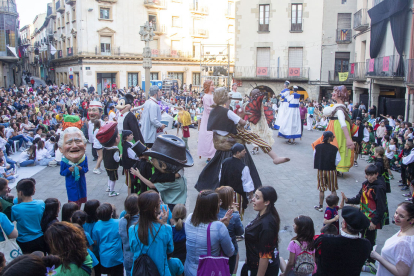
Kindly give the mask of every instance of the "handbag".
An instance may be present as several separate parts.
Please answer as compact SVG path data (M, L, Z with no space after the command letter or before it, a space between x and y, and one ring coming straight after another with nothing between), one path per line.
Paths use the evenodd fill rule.
M210 228L212 223L210 223L207 228L207 255L201 255L199 258L199 262L197 272L197 276L215 275L230 276L229 258L222 255L216 257L211 255L211 247L210 232Z
M1 226L0 227L2 230L3 235L5 239L5 241L0 242L0 250L4 255L7 264L14 260L17 257L23 254L19 246L16 241L16 239L9 239Z

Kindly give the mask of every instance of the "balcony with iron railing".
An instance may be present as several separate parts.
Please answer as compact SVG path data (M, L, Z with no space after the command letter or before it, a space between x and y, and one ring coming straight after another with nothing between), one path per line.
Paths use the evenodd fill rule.
M394 55L391 56L378 57L374 59L367 59L366 64L366 73L367 77L374 78L399 79L404 77L404 64L399 69L400 55Z
M3 12L17 14L17 8L15 3L14 2L14 1L1 0L0 3L0 12Z
M161 35L166 33L166 26L164 25L159 24L155 23L152 24L153 30L153 32L157 35Z
M183 58L187 59L194 58L192 52L188 52L175 50L171 50L169 49L167 50L151 49L151 56L154 58Z
M190 29L190 35L195 38L208 38L209 36L209 31L205 29Z
M189 9L192 14L204 15L208 15L209 14L209 10L207 6L204 6L197 3L193 4L190 4L190 5ZM226 11L226 15L227 17L227 13Z
M266 80L281 81L286 80L305 81L309 81L309 68L307 67L272 67L265 67L243 66L236 66L234 69L234 78L242 80Z
M329 84L335 85L348 84L352 84L353 80L353 75L350 74L349 69L348 72L339 72L334 70L330 70L328 80Z
M166 7L165 0L144 0L144 6L149 9L165 9Z
M350 64L350 78L351 78L355 81L365 81L367 77L366 75L367 71L367 63L365 62L356 62Z
M60 13L64 13L65 11L65 5L63 1L64 0L57 0L56 3L56 11Z
M361 9L354 14L354 25L353 29L357 31L362 31L366 30L369 26L368 20L368 16L367 9L365 8L363 9Z
M339 44L348 44L352 42L352 29L337 29L336 32L336 42Z

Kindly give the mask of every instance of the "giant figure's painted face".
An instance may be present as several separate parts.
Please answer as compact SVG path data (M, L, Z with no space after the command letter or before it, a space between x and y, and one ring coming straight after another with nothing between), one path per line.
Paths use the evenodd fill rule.
M70 161L74 163L76 163L82 158L85 153L86 148L86 144L84 142L80 133L68 133L64 135L64 138L63 147L59 149L61 149L63 156L64 156Z
M102 114L102 112L100 108L96 107L89 107L88 110L88 115L91 121L94 122L96 120L101 118Z

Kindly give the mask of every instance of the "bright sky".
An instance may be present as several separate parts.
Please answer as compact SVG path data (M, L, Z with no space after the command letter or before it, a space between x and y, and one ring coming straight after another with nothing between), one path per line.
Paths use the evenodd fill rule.
M26 25L31 24L32 24L34 19L37 14L44 13L47 11L47 3L53 2L50 0L16 0L17 8L18 14L19 12L20 28L21 28Z

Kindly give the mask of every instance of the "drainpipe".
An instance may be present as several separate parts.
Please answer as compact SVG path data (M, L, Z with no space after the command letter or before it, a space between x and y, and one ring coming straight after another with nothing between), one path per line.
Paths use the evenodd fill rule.
M411 32L410 44L409 59L410 59L407 63L407 72L406 72L408 80L410 80L410 75L414 73L412 69L412 65L410 63L413 61L414 57L414 9L414 5L413 3L413 8L411 9L412 13ZM405 118L407 122L409 119L410 109L411 93L414 93L413 88L412 88L407 85L408 95L408 100L406 110L406 116Z

